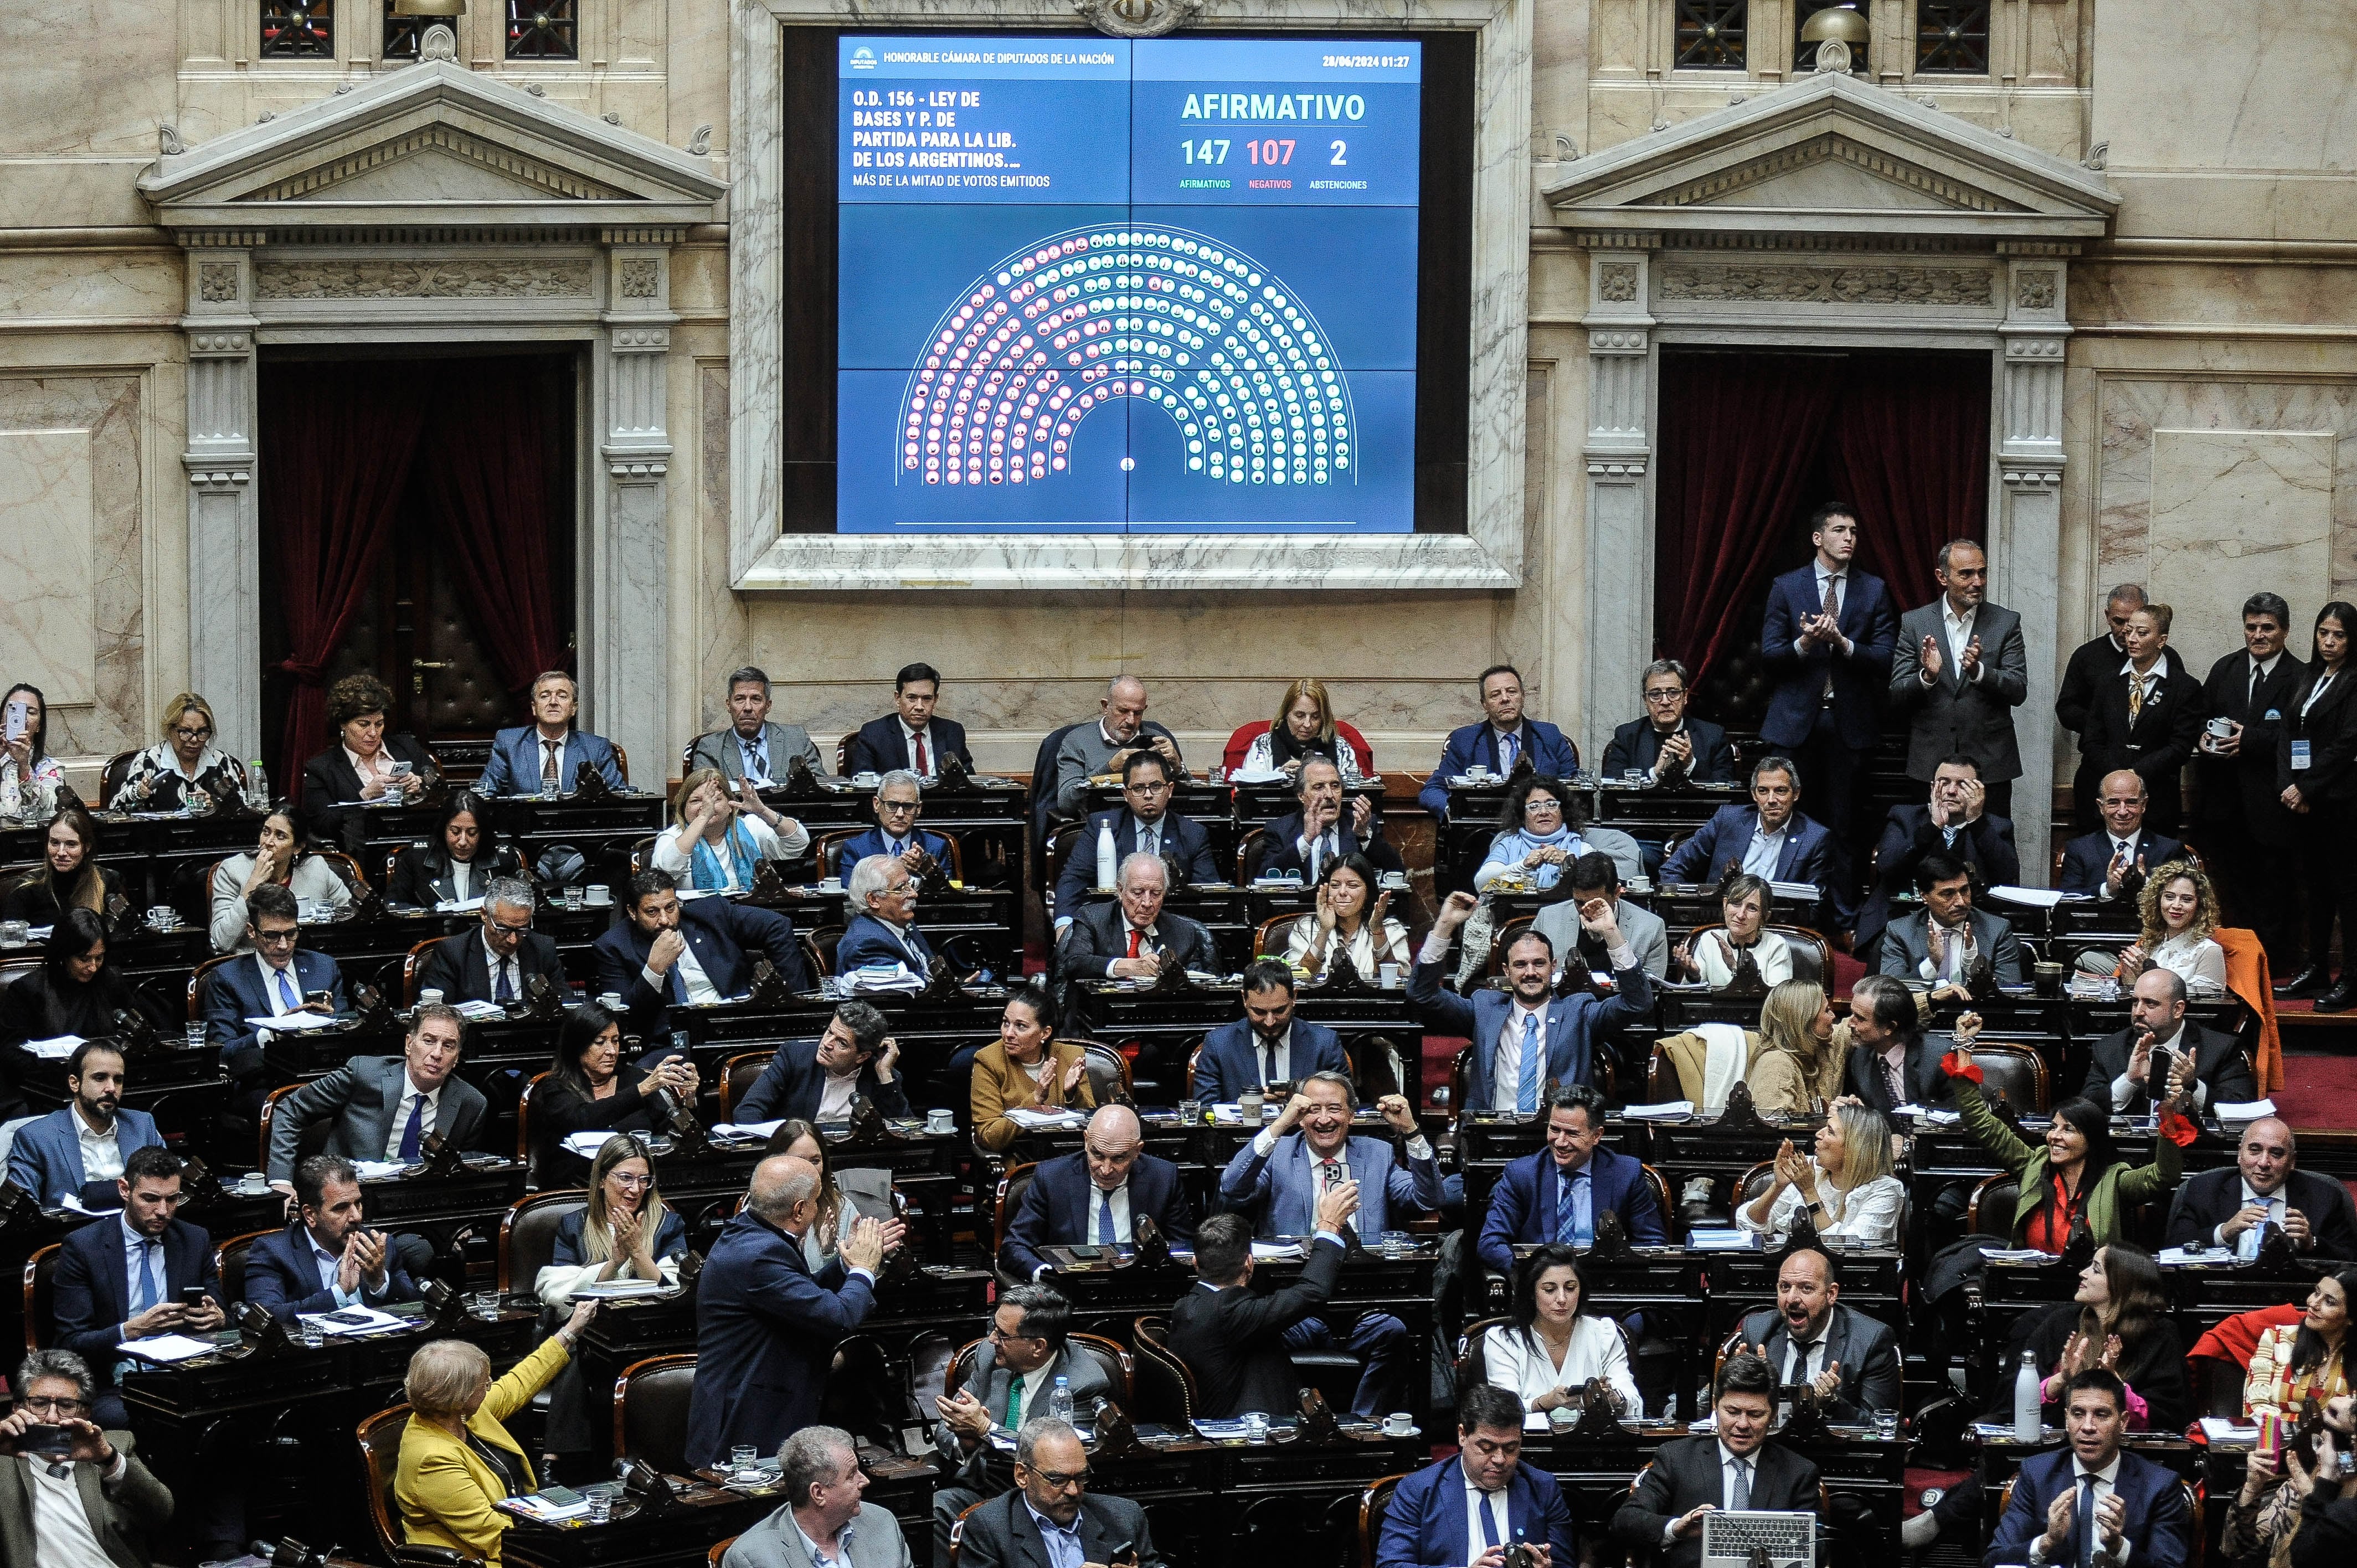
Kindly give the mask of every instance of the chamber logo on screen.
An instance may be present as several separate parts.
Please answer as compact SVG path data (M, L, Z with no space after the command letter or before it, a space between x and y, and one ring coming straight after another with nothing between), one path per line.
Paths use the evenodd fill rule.
M874 70L878 67L874 49L863 45L855 48L850 57L849 63L850 69L860 70Z
M1211 237L1177 228L1125 226L1068 230L1007 256L975 280L941 317L906 389L899 478L928 485L996 485L1046 481L1068 470L1075 430L1092 413L1124 397L1159 406L1178 428L1189 473L1231 485L1319 485L1355 478L1357 456L1350 390L1328 337L1296 293L1250 257Z

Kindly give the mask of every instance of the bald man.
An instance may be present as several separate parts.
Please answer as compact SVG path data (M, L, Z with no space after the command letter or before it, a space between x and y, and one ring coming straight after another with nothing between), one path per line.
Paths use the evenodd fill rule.
M697 1294L697 1359L683 1454L691 1468L716 1465L739 1444L770 1454L793 1432L815 1423L834 1347L865 1321L875 1306L875 1276L885 1254L900 1242L901 1223L858 1218L842 1239L838 1259L814 1274L805 1258L802 1238L817 1219L820 1173L814 1163L790 1155L775 1155L755 1166L746 1208L728 1222L708 1255Z
M1052 1245L1120 1246L1134 1243L1136 1220L1150 1217L1167 1240L1190 1242L1196 1229L1174 1163L1144 1154L1142 1128L1133 1110L1114 1104L1098 1109L1088 1122L1082 1152L1039 1164L1020 1200L998 1260L1002 1272L1018 1279L1039 1281L1054 1268L1044 1249Z
M2298 1169L2296 1140L2287 1122L2272 1117L2252 1122L2241 1134L2235 1168L2209 1170L2187 1178L2178 1190L2169 1215L2165 1241L2170 1246L2224 1246L2244 1256L2255 1255L2261 1242L2259 1225L2262 1220L2282 1227L2298 1251L2328 1259L2357 1259L2357 1208L2343 1183Z
M1068 821L1084 814L1088 779L1094 775L1117 774L1129 757L1141 750L1152 750L1170 765L1174 784L1189 779L1175 737L1162 725L1146 720L1147 695L1142 682L1133 675L1114 676L1100 702L1100 718L1072 726L1058 749L1055 769L1055 815Z
M2068 842L2057 888L2066 896L2135 901L2148 873L2185 854L2183 843L2148 830L2145 823L2149 795L2143 777L2131 769L2117 769L2103 777L2098 787L2096 803L2101 829Z

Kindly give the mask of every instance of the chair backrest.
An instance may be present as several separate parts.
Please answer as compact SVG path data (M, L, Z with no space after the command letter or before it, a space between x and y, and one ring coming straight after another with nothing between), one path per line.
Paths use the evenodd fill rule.
M1968 1231L2003 1237L2011 1235L2015 1211L2020 1197L2018 1178L2012 1174L1999 1173L1982 1181L1974 1190L1968 1205Z
M1993 1099L2001 1090L2008 1103L2022 1114L2050 1112L2052 1107L2051 1071L2043 1055L2032 1046L1982 1040L1975 1042L1971 1054L1974 1063L1982 1068L1984 1093Z
M1006 1244L1011 1220L1036 1174L1037 1162L1010 1164L997 1185L993 1230L993 1257L996 1256Z
M1254 876L1254 869L1269 840L1269 831L1265 825L1248 831L1241 836L1236 854L1233 882L1240 886L1249 886ZM1255 950L1265 950L1265 945ZM1265 942L1265 922L1263 932Z
M22 1318L24 1344L27 1352L48 1348L54 1338L54 1277L61 1244L52 1243L34 1251L24 1266L22 1284Z
M1449 1105L1453 1119L1462 1117L1469 1109L1467 1102L1471 1070L1475 1057L1474 1047L1469 1044L1459 1049L1451 1064L1448 1076Z
M135 748L114 753L103 767L97 805L102 807L111 803L127 778L131 764L140 752Z
M1508 1317L1498 1316L1468 1322L1461 1332L1456 1363L1456 1377L1458 1388L1487 1380L1485 1341L1487 1330L1509 1323Z
M813 852L820 877L836 876L848 882L848 869L840 865L842 847L868 830L866 826L823 833L815 837Z
M625 746L617 742L611 744L617 765L626 785L630 782L630 773L627 750Z
M533 1291L539 1271L552 1262L556 1233L561 1222L570 1214L586 1210L588 1193L583 1189L563 1189L530 1195L511 1205L500 1220L499 1241L499 1284L500 1291Z
M1048 818L1056 794L1056 759L1063 739L1082 724L1077 723L1059 727L1044 737L1035 757L1030 780L1030 811L1035 843L1044 851Z
M21 1128L41 1118L38 1116L29 1115L12 1119L0 1123L0 1167L4 1167L16 1135Z
M350 854L333 850L316 850L309 852L311 856L326 864L354 895L370 891L371 884L359 864Z
M185 991L185 1019L188 1022L199 1021L199 1010L203 988L210 975L222 965L247 955L233 953L211 958L199 962L192 971Z
M906 1365L897 1367L875 1337L856 1333L836 1343L822 1398L820 1420L888 1448L898 1444L899 1430L919 1421Z
M1776 1176L1773 1159L1757 1163L1737 1182L1732 1201L1735 1208L1740 1208L1749 1204L1768 1190Z
M1649 1164L1641 1164L1641 1171L1652 1190L1665 1228L1674 1231L1676 1228L1674 1210L1671 1204L1671 1188L1660 1170Z
M1065 865L1080 838L1084 823L1075 822L1061 826L1048 837L1043 852L1043 878L1039 885L1048 901L1052 904L1054 892ZM1060 908L1055 912L1060 917L1069 917L1076 911Z
M538 1187L538 1153L531 1134L532 1103L536 1091L551 1073L544 1071L533 1076L521 1091L516 1110L517 1139L517 1159L525 1164L528 1186Z
M1085 1355L1094 1359L1111 1389L1114 1391L1114 1401L1126 1412L1132 1408L1135 1386L1135 1362L1131 1352L1111 1338L1089 1333L1072 1333L1068 1336L1068 1344L1075 1355Z
M856 739L859 732L858 727L843 732L834 747L834 772L837 777L848 777L850 773L849 763L849 751L852 745Z
M707 1551L707 1568L720 1568L726 1552L738 1538L733 1534L714 1543Z
M1487 976L1503 975L1505 957L1513 943L1534 925L1534 916L1518 916L1509 919L1497 929L1485 970Z
M1271 957L1283 960L1286 955L1291 929L1301 918L1299 912L1273 916L1262 921L1256 929L1252 950L1254 957Z
M613 1442L616 1457L640 1459L664 1475L686 1472L684 1447L696 1357L690 1353L644 1359L629 1365L619 1374L613 1392Z
M819 927L808 933L809 952L815 952L813 982L834 972L836 952L845 927L831 924Z
M282 1086L268 1092L261 1107L257 1120L257 1166L264 1170L269 1167L271 1141L279 1101L304 1086L298 1083ZM297 1141L296 1160L324 1151L330 1123L324 1119L318 1122L300 1130Z
M1191 1371L1168 1346L1168 1319L1155 1314L1135 1319L1132 1337L1135 1349L1135 1418L1184 1428L1191 1423L1196 1393Z
M276 1233L275 1229L241 1234L222 1242L214 1252L214 1270L224 1303L237 1303L245 1300L244 1275L247 1258L253 1244L264 1237Z
M1107 1103L1116 1092L1127 1094L1133 1087L1131 1062L1123 1053L1109 1045L1089 1042L1084 1050L1085 1071L1096 1103L1101 1106Z
M408 1004L414 1008L419 998L419 977L426 954L445 939L436 936L415 943L407 950L403 961L402 976L404 993Z
M1405 1477L1405 1474L1394 1474L1378 1478L1361 1492L1358 1512L1358 1568L1377 1568L1377 1547L1384 1520L1398 1486Z
M733 1054L724 1060L720 1088L721 1108L724 1120L733 1120L736 1107L750 1090L776 1054L772 1048Z
M357 1424L355 1434L362 1468L371 1525L375 1530L381 1561L399 1562L397 1552L405 1541L393 1492L400 1446L413 1411L404 1403L371 1414Z

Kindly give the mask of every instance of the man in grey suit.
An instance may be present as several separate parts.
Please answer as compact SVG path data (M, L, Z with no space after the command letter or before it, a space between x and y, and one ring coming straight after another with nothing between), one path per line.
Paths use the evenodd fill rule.
M852 1434L837 1427L813 1424L791 1434L780 1448L782 1489L790 1501L735 1540L722 1559L722 1568L911 1568L912 1557L896 1519L888 1509L862 1500L868 1480L859 1465Z
M1638 956L1641 967L1657 980L1666 978L1670 947L1664 921L1648 909L1621 898L1622 884L1617 863L1609 854L1593 850L1575 859L1565 879L1570 889L1570 898L1541 908L1534 919L1534 928L1548 938L1557 954L1567 955L1577 948L1592 971L1610 972L1609 957L1587 933L1577 915L1579 908L1594 898L1609 905L1623 940Z
M1872 1411L1900 1408L1901 1364L1895 1335L1886 1324L1837 1303L1840 1291L1838 1266L1830 1253L1818 1247L1803 1247L1788 1251L1779 1269L1776 1305L1747 1314L1740 1325L1741 1345L1777 1372L1781 1386L1813 1385L1835 1419L1857 1420Z
M994 1313L992 1331L977 1350L972 1370L955 1396L938 1399L937 1448L945 1476L952 1481L934 1492L935 1563L948 1563L950 1533L960 1513L1000 1490L987 1473L992 1437L1019 1429L1032 1414L1047 1414L1049 1398L1059 1378L1065 1379L1076 1411L1091 1411L1096 1401L1114 1393L1094 1357L1074 1351L1067 1338L1072 1314L1069 1300L1050 1287L1031 1283L1002 1292Z
M1987 559L1982 546L1969 540L1953 540L1941 547L1935 575L1944 590L1942 597L1903 614L1892 662L1890 690L1893 708L1911 714L1907 769L1910 778L1929 784L1943 758L1962 753L1976 759L1990 814L2009 819L2011 781L2022 773L2011 711L2027 698L2027 656L2019 615L1986 601Z
M688 771L707 768L717 768L728 781L749 777L756 785L783 784L791 760L799 756L814 774L825 773L817 747L802 726L768 722L771 703L770 682L763 670L748 665L732 672L728 680L726 703L731 716L731 726L698 736L689 752Z
M1064 1421L1043 1418L1029 1421L1017 1432L1014 1489L979 1507L966 1519L959 1553L963 1568L1053 1568L1066 1563L1135 1564L1135 1568L1161 1568L1162 1562L1151 1541L1144 1509L1129 1498L1088 1493L1089 1458L1076 1430ZM1047 1535L1051 1530L1058 1539L1051 1548Z
M2028 983L2020 945L2008 920L1973 908L1972 875L1963 864L1943 853L1928 854L1919 863L1913 882L1926 907L1887 928L1882 943L1879 973L1932 982L1935 999L1947 986L1964 987L1977 959L1990 959L1996 984L2018 987Z

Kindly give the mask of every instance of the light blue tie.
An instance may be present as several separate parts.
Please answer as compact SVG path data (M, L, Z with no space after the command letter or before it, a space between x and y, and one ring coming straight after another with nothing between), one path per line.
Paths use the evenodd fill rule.
M1539 1038L1538 1014L1525 1014L1517 1096L1517 1111L1524 1114L1534 1114L1537 1108L1539 1081Z
M1500 1526L1493 1507L1494 1499L1491 1494L1485 1492L1482 1497L1481 1509L1481 1524L1485 1547L1495 1547L1501 1544Z
M1593 1242L1592 1223L1583 1226L1575 1202L1577 1185L1585 1170L1566 1173L1559 1170L1557 1174L1558 1192L1558 1207L1555 1240L1559 1244L1586 1245Z
M1097 1196L1100 1206L1097 1240L1100 1245L1111 1246L1117 1244L1118 1240L1110 1200L1112 1194L1099 1189Z
M301 1004L299 996L293 985L288 969L276 970L275 977L280 996L285 1011L289 1012L299 1010Z
M154 1240L143 1240L140 1256L139 1273L133 1293L132 1316L135 1316L157 1305L162 1291L155 1275L161 1245Z

